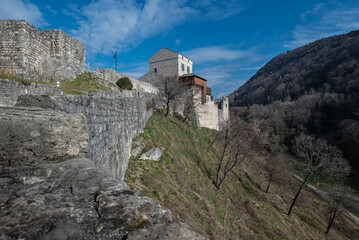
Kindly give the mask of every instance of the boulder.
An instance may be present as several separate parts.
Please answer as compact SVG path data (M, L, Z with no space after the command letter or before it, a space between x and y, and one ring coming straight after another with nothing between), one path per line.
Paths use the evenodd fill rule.
M206 238L193 231L190 227L183 223L163 223L157 224L152 226L129 233L127 240L140 240L144 239L151 240L206 240Z
M161 158L162 154L162 150L159 148L156 148L152 149L141 155L140 159L147 160L157 161Z
M152 199L144 196L138 192L130 191L125 191L121 192L115 191L107 191L97 195L96 202L98 205L98 212L101 217L99 221L98 231L106 231L109 229L119 228L121 230L131 231L155 224L166 222L171 222L171 213L168 209L161 206Z
M39 163L50 162L56 162L63 161L72 157L83 157L87 154L88 140L89 137L87 131L86 119L83 115L77 114L68 114L58 111L44 110L36 108L12 108L0 107L0 168L2 167L3 171L10 172L17 171L21 167L23 170L25 166L32 167L37 167Z

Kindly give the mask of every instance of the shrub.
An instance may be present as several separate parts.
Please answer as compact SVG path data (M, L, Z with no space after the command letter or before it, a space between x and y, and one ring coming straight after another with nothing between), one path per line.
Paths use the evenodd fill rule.
M116 83L117 85L120 89L128 90L131 90L133 87L131 80L127 77L123 77L119 79L118 80Z

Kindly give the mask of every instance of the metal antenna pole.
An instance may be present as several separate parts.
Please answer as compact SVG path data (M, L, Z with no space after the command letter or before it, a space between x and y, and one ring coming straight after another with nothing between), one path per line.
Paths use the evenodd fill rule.
M116 62L115 69L117 72L117 51L116 49L114 57Z

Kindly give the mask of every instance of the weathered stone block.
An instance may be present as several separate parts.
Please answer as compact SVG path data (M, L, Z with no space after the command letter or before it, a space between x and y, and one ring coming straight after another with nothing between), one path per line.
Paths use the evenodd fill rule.
M8 169L8 171L16 170L17 167L25 165L33 165L34 163L49 162L56 162L63 161L69 158L78 157L85 157L88 147L88 137L86 122L86 117L76 114L67 114L62 112L28 108L10 108L0 107L0 163L3 169Z

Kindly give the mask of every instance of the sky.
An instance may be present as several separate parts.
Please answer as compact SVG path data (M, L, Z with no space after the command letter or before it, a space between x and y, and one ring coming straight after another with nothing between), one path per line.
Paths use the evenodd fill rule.
M86 61L92 69L101 68L115 68L114 51L118 50L118 71L140 79L149 69L148 59L163 47L179 52L193 60L193 73L207 79L207 85L212 88L212 94L216 97L226 96L242 85L272 58L279 54L296 48L318 39L359 29L359 0L229 0L225 1L213 0L136 0L81 0L76 1L56 0L0 0L0 19L24 19L39 29L61 29L83 42L86 46Z

